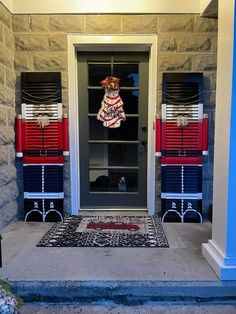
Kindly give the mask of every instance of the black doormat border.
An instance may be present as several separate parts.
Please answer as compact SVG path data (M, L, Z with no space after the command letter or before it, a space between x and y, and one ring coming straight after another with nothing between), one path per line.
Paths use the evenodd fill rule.
M53 225L38 243L36 247L160 247L164 248L169 247L160 219L156 216L67 216L62 223L57 223ZM78 232L78 228L84 219L94 222L103 221L101 222L116 221L122 221L128 223L146 224L146 232L134 231L112 231L104 230L100 231L92 230Z

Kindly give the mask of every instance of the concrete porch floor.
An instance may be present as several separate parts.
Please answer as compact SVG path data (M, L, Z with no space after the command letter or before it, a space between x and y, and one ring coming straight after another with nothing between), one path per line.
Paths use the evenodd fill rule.
M214 300L224 298L236 301L236 282L221 283L215 274L201 254L201 244L211 238L211 223L192 224L164 223L164 228L170 248L58 248L36 247L37 243L53 223L41 223L16 221L1 231L2 237L3 267L0 271L0 278L9 281L18 293L28 302L36 301L53 302L61 301L68 302L89 302L106 299L124 304L152 300L152 301L205 299L214 298Z
M216 276L204 258L201 253L201 244L211 238L211 223L197 224L189 224L167 223L163 224L164 228L169 244L169 248L58 248L36 247L36 244L52 225L52 223L40 223L17 221L1 231L2 237L3 267L0 271L0 278L11 281L28 280L26 281L39 280L80 280L84 281L93 280L147 280L170 281L213 281L218 280Z

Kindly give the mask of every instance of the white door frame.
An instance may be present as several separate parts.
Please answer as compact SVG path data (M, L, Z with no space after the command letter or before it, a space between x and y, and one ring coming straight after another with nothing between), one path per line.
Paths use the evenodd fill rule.
M155 206L155 126L155 121L157 94L157 35L86 35L68 34L68 66L69 100L69 120L70 142L70 157L71 191L71 214L77 215L80 208L80 187L79 150L79 143L78 94L78 77L77 54L80 51L130 51L134 52L147 51L149 52L149 71L148 94L148 136L147 169L147 208L143 210L148 210L148 215L154 215L156 211Z

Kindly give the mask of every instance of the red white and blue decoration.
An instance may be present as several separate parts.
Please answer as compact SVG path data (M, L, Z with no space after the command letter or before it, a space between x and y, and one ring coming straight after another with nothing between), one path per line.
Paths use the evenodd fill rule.
M21 84L22 100L21 107L22 115L18 115L16 121L16 157L22 157L24 180L24 195L25 221L63 221L63 200L64 196L63 187L63 172L64 156L69 156L69 147L68 116L62 113L61 92L61 74L58 72L26 72L21 74Z
M156 156L160 157L162 174L162 189L161 193L162 205L162 221L178 221L182 222L191 221L197 221L202 222L202 172L203 156L208 154L208 118L206 114L203 114L203 77L202 73L163 73L162 115L156 117Z
M125 113L123 109L123 102L120 96L119 95L119 83L120 79L112 76L110 76L105 78L105 79L101 81L101 84L105 91L105 94L101 104L101 107L97 115L97 119L103 122L103 126L109 128L116 128L120 127L121 123L121 121L125 121L126 120Z

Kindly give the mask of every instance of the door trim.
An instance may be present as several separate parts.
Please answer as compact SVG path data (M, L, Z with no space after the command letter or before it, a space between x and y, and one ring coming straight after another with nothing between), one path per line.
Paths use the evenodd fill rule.
M79 155L79 129L78 125L79 121L78 116L78 85L77 54L80 51L130 51L134 52L143 51L149 52L149 72L148 95L148 140L147 163L147 210L149 215L154 215L156 211L155 208L155 198L156 194L155 189L155 118L156 111L157 89L157 35L85 35L68 34L68 68L69 112L70 150L70 164L71 186L71 214L77 215L80 208L80 190Z

